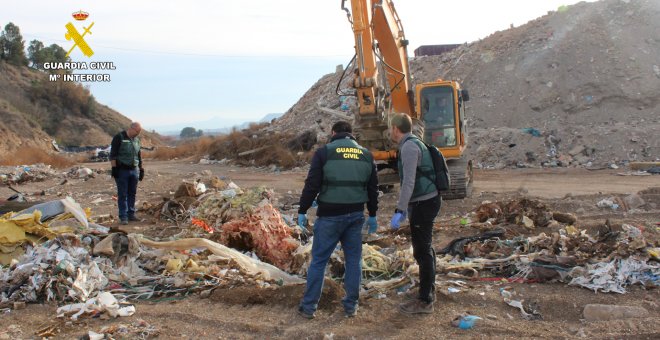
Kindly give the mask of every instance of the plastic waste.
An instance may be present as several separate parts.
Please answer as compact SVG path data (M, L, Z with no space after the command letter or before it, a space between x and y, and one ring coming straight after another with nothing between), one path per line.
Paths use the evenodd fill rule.
M504 302L511 306L520 310L522 315L524 319L529 320L538 320L542 318L541 314L537 310L533 310L529 313L526 311L523 305L522 300L513 300L513 295L510 291L503 289L505 288L500 288L500 293L503 298Z
M221 195L225 198L234 198L237 194L236 190L234 189L228 189L220 192Z
M198 182L195 187L196 194L199 195L200 195L206 192L207 190L206 186L204 183Z
M453 320L452 320L451 324L455 327L457 327L464 330L471 329L473 328L477 320L481 320L482 318L478 316L470 315L459 315Z
M204 247L213 253L213 254L233 259L247 274L254 275L259 275L265 280L281 280L284 285L305 283L304 279L289 274L274 266L252 258L233 249L207 239L198 238L180 239L175 241L161 242L156 242L142 238L138 240L143 245L159 249L182 250L186 250Z
M76 171L77 178L85 178L89 177L93 175L93 171L91 169L87 168L81 168Z
M85 313L97 311L100 312L107 312L111 317L123 316L132 316L136 311L135 306L131 305L121 307L115 296L108 292L101 292L94 298L90 299L86 302L67 305L58 308L57 310L58 318L68 314L74 313L71 317L72 320L77 320L79 316Z
M51 218L64 213L65 209L64 205L61 200L52 201L38 204L28 208L21 211L16 215L30 214L37 210L41 212L40 222L43 222Z
M87 216L81 206L70 197L67 197L61 201L64 206L65 211L70 213L87 229L89 228L89 224L87 218Z
M614 203L613 199L609 198L610 199L604 199L598 202L597 205L600 208L610 208L614 210L617 210L619 207L619 205L615 203Z
M541 136L541 132L538 130L534 128L525 128L521 129L522 132L527 133L535 137L539 137Z

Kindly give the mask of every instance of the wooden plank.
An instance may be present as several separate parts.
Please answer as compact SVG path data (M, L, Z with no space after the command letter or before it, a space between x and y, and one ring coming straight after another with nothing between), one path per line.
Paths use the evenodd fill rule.
M251 149L253 150L246 151L239 153L238 154L239 157L255 153L271 147L271 145L267 145L256 149Z

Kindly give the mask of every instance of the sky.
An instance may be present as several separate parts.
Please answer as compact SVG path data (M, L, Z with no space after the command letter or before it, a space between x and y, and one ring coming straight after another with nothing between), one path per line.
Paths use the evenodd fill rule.
M27 46L33 38L42 41L47 46L55 42L67 50L74 44L64 39L65 23L72 22L80 32L93 21L92 33L84 38L95 54L89 59L75 48L70 58L76 62L113 62L117 69L101 73L110 74L111 82L86 83L98 101L109 106L135 121L140 121L145 128L160 131L180 129L184 126L206 129L220 128L248 121L256 121L268 114L285 112L323 75L334 72L337 65L347 63L354 53L354 38L340 0L262 0L240 1L214 0L112 0L73 0L63 1L41 0L0 0L0 26L12 22L19 26ZM434 0L394 0L395 6L410 44L409 55L420 45L463 43L484 38L496 31L523 24L561 6L578 3L574 0L468 0L456 1ZM73 20L71 13L79 10L89 12L89 18L83 22ZM93 73L89 71L77 71L73 73Z

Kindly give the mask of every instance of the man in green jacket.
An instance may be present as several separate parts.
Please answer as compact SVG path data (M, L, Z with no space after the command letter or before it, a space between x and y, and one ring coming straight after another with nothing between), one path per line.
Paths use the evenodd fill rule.
M133 122L128 129L115 135L111 143L110 160L112 167L112 176L115 180L117 187L117 191L119 218L122 225L128 224L128 221L140 221L135 215L135 200L138 181L142 181L144 174L144 170L140 151L141 147L139 136L142 129L139 123Z
M369 233L375 232L378 226L376 218L378 199L378 186L376 165L370 152L356 142L352 134L352 126L347 122L342 121L333 124L331 142L321 147L315 152L300 200L298 223L303 228L307 223L306 211L312 206L314 199L318 201L317 218L313 227L314 234L312 249L312 259L307 272L307 283L304 295L298 309L300 315L309 319L314 318L323 287L326 266L338 243L341 242L345 263L344 286L346 295L342 301L346 317L353 317L357 313L361 275L362 227L365 223L364 211L366 203L369 216L367 222Z
M411 240L413 248L413 255L419 267L419 291L417 296L413 296L411 301L403 303L399 307L402 312L411 314L432 313L435 287L435 253L432 247L433 222L439 212L441 204L441 198L435 185L435 179L420 174L434 173L433 164L430 153L424 144L415 136L411 133L412 127L412 120L407 114L395 114L392 118L390 132L392 140L398 144L398 169L401 185L399 197L395 211L390 223L392 229L398 229L408 214L410 221Z

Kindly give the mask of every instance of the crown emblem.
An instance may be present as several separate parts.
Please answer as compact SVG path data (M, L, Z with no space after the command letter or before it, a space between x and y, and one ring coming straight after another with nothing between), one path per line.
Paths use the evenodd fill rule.
M85 12L84 12L81 10L73 13L72 14L73 18L78 21L84 21L89 15L89 13Z

